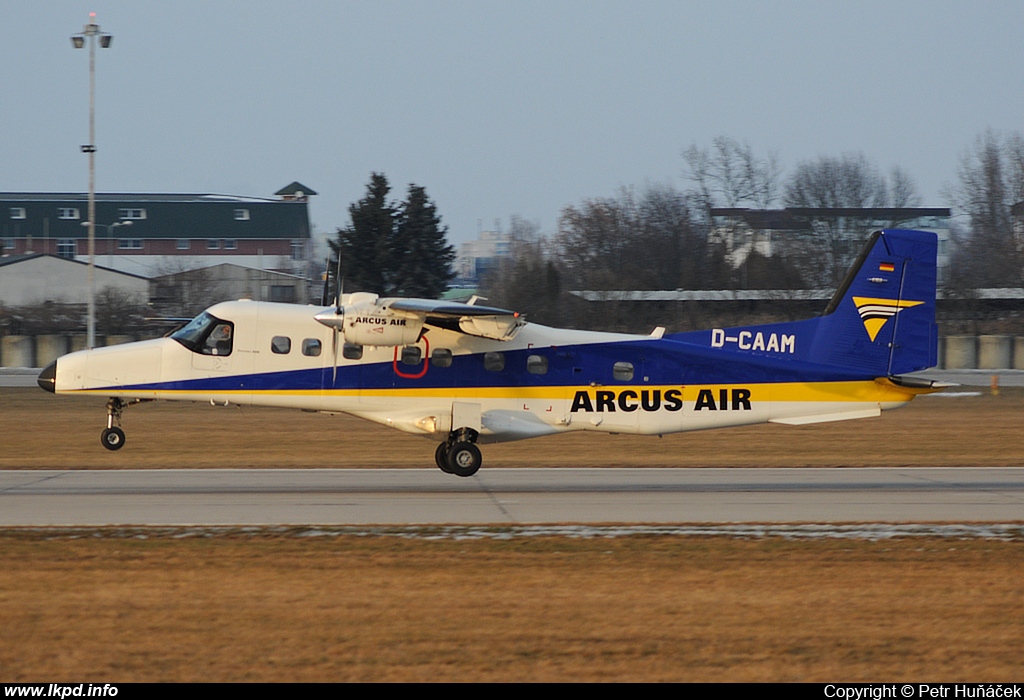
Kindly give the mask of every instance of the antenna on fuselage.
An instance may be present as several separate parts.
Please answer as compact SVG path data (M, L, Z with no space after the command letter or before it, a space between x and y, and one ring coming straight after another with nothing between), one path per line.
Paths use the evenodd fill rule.
M337 281L337 289L336 308L340 309L342 301L344 279L342 277L341 266L342 268L341 251L339 250L337 265L336 279Z
M325 268L322 274L322 282L323 282L321 298L321 306L327 306L329 303L330 293L329 295L330 287L330 256L328 256L325 262Z

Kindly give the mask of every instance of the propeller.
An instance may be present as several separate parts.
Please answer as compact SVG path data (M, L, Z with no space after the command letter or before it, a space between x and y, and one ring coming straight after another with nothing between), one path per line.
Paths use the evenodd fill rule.
M337 284L337 294L335 300L335 307L332 317L323 312L315 317L319 321L332 328L332 389L336 381L338 358L339 335L343 326L344 316L344 309L341 305L343 290L343 281L341 277L341 254L339 250L335 280ZM328 294L329 278L329 259L327 270L322 302L326 307Z

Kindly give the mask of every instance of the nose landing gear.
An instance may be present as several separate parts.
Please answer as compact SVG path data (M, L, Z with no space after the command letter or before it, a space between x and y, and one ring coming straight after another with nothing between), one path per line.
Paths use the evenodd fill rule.
M125 408L130 405L143 402L143 398L126 401L117 397L111 397L107 403L107 427L101 432L101 444L107 449L113 451L118 450L124 446L126 439L125 433L120 426L122 413ZM116 421L117 426L113 425Z

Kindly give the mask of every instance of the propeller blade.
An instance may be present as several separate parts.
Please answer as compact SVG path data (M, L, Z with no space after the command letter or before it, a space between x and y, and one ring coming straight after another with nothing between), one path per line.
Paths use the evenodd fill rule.
M344 321L344 307L339 306L334 309L324 310L314 315L314 319L318 322L332 329L332 389L336 379L338 360L339 335L343 327Z
M336 384L336 380L338 361L338 340L340 332L338 328L333 328L332 352L333 356L332 363L332 389Z
M344 310L342 306L343 282L341 274L341 250L339 247L336 273L337 293L335 314L343 320L344 314ZM333 339L332 388L336 384L336 380L338 361L338 354L339 336L341 324L333 326Z

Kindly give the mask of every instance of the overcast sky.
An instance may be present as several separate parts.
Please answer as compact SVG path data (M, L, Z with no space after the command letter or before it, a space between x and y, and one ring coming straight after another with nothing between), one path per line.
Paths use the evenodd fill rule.
M362 196L371 171L384 172L401 198L410 182L426 187L456 243L476 236L477 230L517 213L553 233L561 208L590 197L613 195L620 187L683 182L681 150L724 134L749 143L758 153L776 151L785 169L820 155L861 151L884 172L898 164L916 178L925 206L947 206L941 187L954 181L958 158L987 127L1004 133L1024 130L1024 3L1019 0L945 1L600 1L375 0L371 2L281 0L4 0L0 17L0 191L86 191L87 161L78 148L88 140L88 51L74 51L70 41L94 10L102 30L114 35L112 49L97 51L97 191L188 192L268 196L295 179L319 192L310 210L316 229L331 232L348 222L347 206Z

